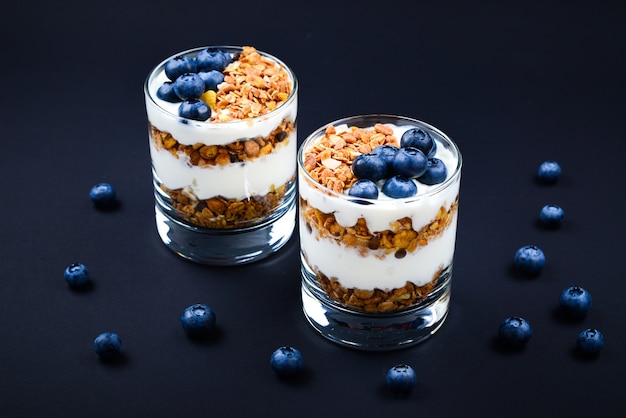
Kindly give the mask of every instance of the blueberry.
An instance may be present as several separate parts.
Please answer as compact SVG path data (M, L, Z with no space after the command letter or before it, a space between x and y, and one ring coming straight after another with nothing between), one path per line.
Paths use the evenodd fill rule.
M121 350L121 340L119 336L115 333L111 332L104 332L96 337L94 341L94 350L101 358L105 359L109 359L115 357Z
M156 93L157 97L162 100L172 103L176 103L181 101L180 97L175 92L173 83L169 81L165 81L159 88Z
M555 161L545 161L540 164L537 175L540 180L545 183L555 183L558 179L561 174L561 168L559 164Z
M520 347L526 344L530 339L532 335L532 329L530 323L523 318L519 317L508 317L501 324L498 331L498 336L503 342L512 347Z
M545 256L542 250L536 246L532 245L526 245L517 250L514 259L515 264L522 273L532 276L538 275L544 268L546 260Z
M580 333L577 337L576 346L580 352L586 355L597 355L602 349L604 345L604 339L603 335L599 330L592 328L588 328Z
M382 188L382 192L386 195L392 198L404 198L414 196L417 192L417 186L413 180L409 179L399 176L394 176L386 180Z
M207 72L213 70L219 71L223 71L230 62L230 56L223 52L212 48L208 48L201 51L196 55L195 60L198 72L199 71Z
M180 76L186 73L192 73L196 72L196 65L195 60L189 57L185 56L176 56L166 62L164 68L165 73L168 78L172 81L176 80Z
M215 326L216 320L216 316L213 310L205 304L198 303L190 306L186 308L180 318L181 324L188 336L197 337L209 335Z
M551 228L555 228L559 227L562 223L564 218L564 211L560 206L550 204L543 207L540 212L539 217L540 222L544 225Z
M301 352L296 348L288 346L281 346L272 353L270 360L270 364L273 370L280 376L292 376L300 372L303 367L303 358Z
M401 138L401 147L412 147L420 149L428 158L434 155L436 151L436 144L432 136L426 131L420 128L413 128L404 132Z
M384 160L387 167L387 172L386 176L392 175L392 168L393 160L396 154L399 150L399 148L392 145L386 144L384 145L380 145L374 148L370 153L370 154L378 156Z
M89 272L87 268L84 264L80 263L72 263L65 269L64 273L64 277L66 281L69 285L74 287L83 285L89 280L90 276Z
M199 72L198 74L203 81L205 85L204 87L205 91L212 90L217 92L217 86L224 81L224 75L220 72L215 70L211 70L207 72Z
M393 393L400 395L406 395L411 391L416 384L416 374L414 370L410 365L403 364L393 366L389 369L386 375L386 385L391 389Z
M428 159L421 150L413 147L403 147L396 153L392 161L393 173L406 178L416 178L421 176L426 172L428 164Z
M114 203L116 198L116 191L110 184L106 183L100 183L95 185L90 189L89 196L92 202L98 207L105 207L110 206Z
M575 318L581 318L585 316L590 309L592 304L592 298L588 291L587 291L581 287L575 286L565 289L561 294L559 300L559 305L564 312L569 316Z
M447 177L447 168L445 164L442 160L433 157L428 159L427 167L426 171L422 176L418 178L418 181L424 184L429 185L433 185L441 183L445 181Z
M205 82L197 73L185 73L177 78L173 84L173 88L177 96L184 100L197 99L205 92Z
M197 99L193 99L182 102L179 108L179 116L190 119L201 121L206 121L210 117L211 111L209 107L206 103L201 100Z
M376 184L372 181L367 179L360 179L352 185L348 192L348 194L351 196L372 199L377 199L378 195L378 188Z
M387 167L384 160L379 156L368 153L369 154L361 154L355 158L352 164L352 170L354 175L359 179L367 179L375 182L385 177L387 171Z

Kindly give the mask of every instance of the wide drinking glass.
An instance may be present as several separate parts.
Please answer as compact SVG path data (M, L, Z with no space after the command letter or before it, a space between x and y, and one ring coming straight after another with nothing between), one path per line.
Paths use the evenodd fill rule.
M205 264L228 265L247 263L267 257L280 249L292 236L296 220L296 166L297 140L296 129L298 85L294 74L281 60L251 47L216 46L196 48L173 55L157 65L147 78L144 87L154 188L156 223L159 236L167 247L184 258Z
M300 147L298 155L299 207L299 224L301 251L301 290L303 311L310 325L323 336L341 345L367 350L386 350L410 346L426 339L440 328L448 313L458 213L458 204L462 159L457 145L443 132L421 121L402 116L386 115L365 115L351 117L330 123L313 132ZM406 174L398 176L396 168L404 170L412 165L395 156L402 144L405 133L421 140L431 138L434 146L421 154L428 160L427 172L413 178ZM359 171L361 184L354 186L357 181L355 159L362 154L374 154L386 161L384 178L373 179L379 196L359 194L358 190L371 183L363 182L363 170ZM368 170L375 173L377 165L370 161ZM410 141L402 148L415 148Z

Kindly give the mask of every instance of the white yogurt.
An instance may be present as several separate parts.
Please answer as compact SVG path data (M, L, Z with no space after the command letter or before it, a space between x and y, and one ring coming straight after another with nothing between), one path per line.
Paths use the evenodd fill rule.
M151 140L150 148L153 167L162 183L171 190L182 189L201 200L217 196L222 196L228 199L242 200L252 196L262 196L271 191L272 187L278 188L293 179L296 168L295 156L297 144L295 129L293 134L283 140L275 150L271 153L251 161L230 164L223 166L218 165L206 167L193 166L188 162L189 158L180 152L177 158L165 149L157 149L155 145Z
M365 257L356 249L344 245L331 237L320 237L314 227L312 232L300 217L301 246L308 262L312 268L330 278L337 279L343 287L370 290L376 288L386 291L404 286L408 281L420 286L430 282L438 271L451 265L455 247L457 216L456 210L452 221L442 234L431 240L424 246L418 246L414 252L407 252L403 258L396 258L393 253L385 255L383 250L368 250ZM360 204L353 202L354 198L344 194L336 194L309 179L302 181L308 176L302 172L299 187L300 196L309 205L325 213L332 213L339 224L344 227L354 226L359 218L364 218L371 233L392 229L392 223L406 216L412 220L413 229L417 231L434 220L441 207L449 210L458 198L460 182L460 159L456 148L445 144L442 139L434 136L437 143L437 152L435 156L443 161L447 168L448 178L441 184L430 186L417 182L418 195L404 199L391 199L381 193L378 200L372 200L373 204ZM399 141L403 133L413 127L388 125L394 129L394 135ZM336 126L337 133L349 128L345 126Z

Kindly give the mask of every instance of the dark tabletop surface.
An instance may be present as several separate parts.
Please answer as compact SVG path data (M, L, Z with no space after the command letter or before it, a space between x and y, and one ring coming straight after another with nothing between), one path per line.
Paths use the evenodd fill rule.
M39 2L4 1L0 15L2 106L0 114L1 261L0 294L0 415L7 417L86 416L344 417L461 416L503 417L556 416L616 416L623 412L626 363L626 277L624 273L624 163L626 156L626 29L626 10L619 1L475 2L348 2L171 2L157 1L99 2ZM410 349L373 353L342 348L315 335L301 314L298 234L275 256L254 264L227 268L200 265L180 259L160 242L155 228L147 129L142 86L151 67L176 52L202 45L251 45L281 58L296 72L300 85L298 129L300 142L317 127L341 117L369 113L394 113L421 119L443 130L459 143L464 159L451 308L445 326L431 339ZM185 336L178 320L184 308L195 302L207 303L216 311L218 328L209 340L196 343ZM503 352L494 341L500 321L513 314L525 317L533 327L533 337L523 351ZM572 284L586 288L593 297L592 309L583 321L563 321L556 309L560 292ZM304 355L305 371L295 380L279 380L269 366L269 355L280 345L296 346ZM547 256L546 268L538 278L521 278L511 266L515 250L528 243L540 246ZM407 398L395 398L384 386L385 371L397 363L409 363L417 372L417 385ZM594 359L582 359L573 350L578 333L593 326L605 335L605 349ZM92 347L93 338L105 330L121 336L123 356L113 363L100 362ZM120 206L114 211L96 211L88 197L90 187L108 181L117 189ZM85 291L72 291L63 278L64 267L78 260L90 268L93 285ZM559 230L545 230L536 225L540 207L551 202L564 208L565 222ZM558 160L564 172L557 183L549 187L535 182L536 169L543 160Z

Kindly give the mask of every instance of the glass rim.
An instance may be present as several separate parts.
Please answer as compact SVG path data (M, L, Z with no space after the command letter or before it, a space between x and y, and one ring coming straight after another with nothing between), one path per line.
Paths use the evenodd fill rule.
M298 172L302 172L306 180L316 186L330 196L331 196L358 204L393 205L400 203L410 203L416 201L420 201L426 198L437 194L446 189L455 182L460 175L463 161L461 153L459 148L455 141L442 131L429 123L413 118L405 116L381 113L374 114L364 114L345 117L325 124L315 130L305 138L299 148L297 155ZM321 136L329 126L336 126L344 124L351 126L349 122L362 121L370 121L367 126L374 126L375 123L391 123L393 119L396 121L401 120L436 133L437 136L443 138L454 151L457 158L457 164L452 174L443 182L438 184L426 192L410 197L386 200L366 198L352 196L334 191L316 181L304 167L304 154L305 150L310 143ZM387 122L380 122L385 119Z
M257 116L253 118L241 119L236 119L222 122L208 121L201 121L185 118L170 112L164 108L157 102L157 98L153 97L149 90L150 83L155 74L164 67L165 63L176 56L185 55L194 55L205 49L209 49L226 50L230 52L236 51L241 52L245 46L217 45L208 45L204 46L191 48L171 55L163 60L150 71L145 79L143 88L144 92L144 96L150 100L157 110L173 118L183 120L188 124L208 128L228 125L235 126L247 125L259 120L264 120L271 117L287 108L297 97L298 87L298 81L293 71L284 62L273 55L254 47L259 54L274 61L287 71L292 81L292 88L289 97L279 106L275 109L265 114Z

